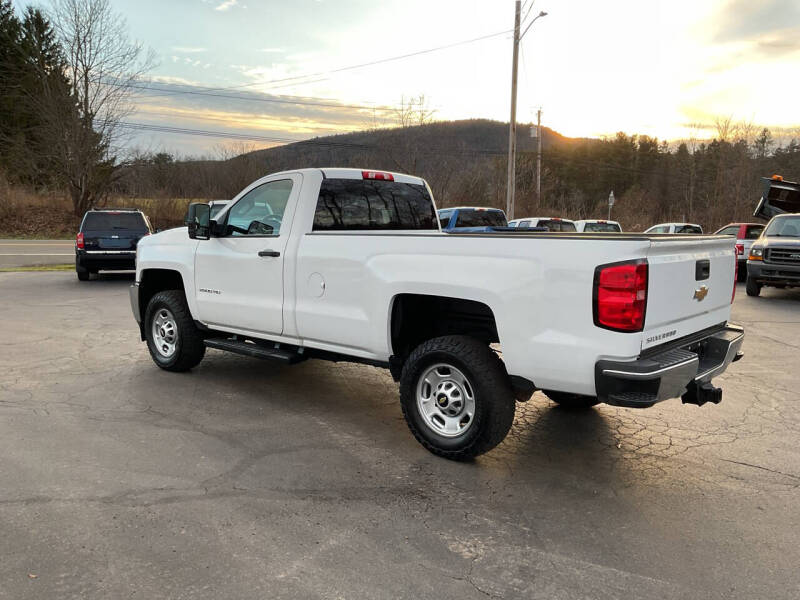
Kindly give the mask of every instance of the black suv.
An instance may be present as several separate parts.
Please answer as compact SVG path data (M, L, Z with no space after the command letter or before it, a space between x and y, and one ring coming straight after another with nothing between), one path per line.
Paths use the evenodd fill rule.
M82 281L88 281L91 274L103 270L134 270L135 266L137 242L143 237L152 234L152 228L146 216L139 209L92 209L85 214L76 238L75 252L76 256L75 262L78 279Z

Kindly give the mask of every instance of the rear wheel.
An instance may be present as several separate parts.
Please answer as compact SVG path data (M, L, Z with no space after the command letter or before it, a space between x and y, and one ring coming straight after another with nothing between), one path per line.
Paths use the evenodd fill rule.
M748 296L756 297L760 295L760 290L761 292L762 285L758 283L752 278L748 277L746 285L746 292Z
M486 344L466 336L445 336L426 341L414 350L404 365L400 381L400 392L403 414L412 433L423 446L433 453L453 460L466 460L491 450L505 438L513 422L515 410L515 396L503 363Z
M170 371L186 371L196 366L204 358L205 346L201 333L195 325L186 302L184 293L179 290L167 290L155 294L149 302L145 314L145 334L149 351L154 361L160 368Z
M76 271L77 277L79 281L88 281L90 278L90 271L82 266L76 261Z
M550 399L566 409L573 410L586 410L600 403L597 397L547 390L543 390L543 393Z

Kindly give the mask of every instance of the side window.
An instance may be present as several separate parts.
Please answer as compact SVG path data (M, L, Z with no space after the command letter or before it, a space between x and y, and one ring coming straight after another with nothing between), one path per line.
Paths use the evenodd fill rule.
M753 226L747 226L746 228L745 239L752 240L759 238L764 228L764 225L757 225Z
M446 228L452 216L452 212L441 212L438 217L440 225L442 229Z
M717 235L738 235L739 227L737 226L729 226L731 227L726 227L719 231Z
M433 203L424 185L386 181L343 179L325 179L321 184L313 226L314 231L393 230L430 230L437 231L437 217L433 209Z
M253 189L246 194L229 210L226 225L227 234L233 236L254 236L279 235L286 206L291 193L293 184L291 180L279 180L266 183Z

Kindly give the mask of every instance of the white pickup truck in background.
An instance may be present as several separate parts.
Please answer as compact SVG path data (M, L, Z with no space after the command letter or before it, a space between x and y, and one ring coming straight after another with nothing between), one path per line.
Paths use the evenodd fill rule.
M709 382L740 356L744 330L728 323L734 290L734 242L730 237L632 234L506 233L441 233L429 187L423 180L407 175L350 169L304 169L269 175L249 185L211 221L206 203L190 206L188 228L170 230L143 239L138 246L136 283L131 287L131 306L155 364L166 370L186 371L200 363L207 347L292 363L309 358L355 361L388 368L400 385L401 406L411 431L426 448L447 458L464 459L488 451L502 441L512 424L516 400L527 400L536 388L566 407L587 407L601 402L643 408L676 396L688 403L720 402L721 391Z

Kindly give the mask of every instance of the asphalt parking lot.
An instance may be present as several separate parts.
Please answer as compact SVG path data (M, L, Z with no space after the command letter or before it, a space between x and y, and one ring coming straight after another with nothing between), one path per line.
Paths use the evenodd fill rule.
M0 598L566 598L799 598L800 590L800 291L764 290L760 299L747 298L740 284L732 320L746 326L745 357L718 380L726 392L722 405L698 408L671 401L643 412L602 406L580 415L561 410L539 393L519 408L511 435L499 448L469 464L454 463L432 456L414 441L401 416L396 386L386 372L369 367L311 361L290 367L212 351L191 374L170 374L155 368L138 336L127 299L130 277L108 276L83 284L68 273L0 273L0 548Z

